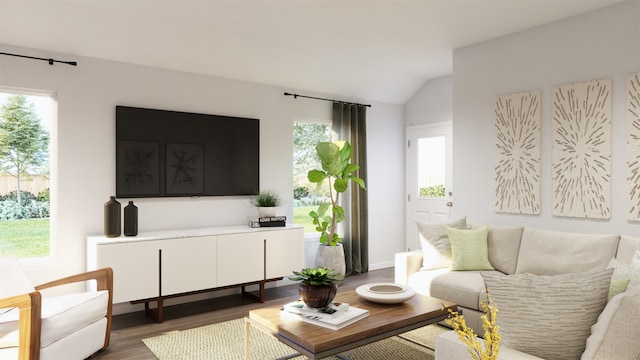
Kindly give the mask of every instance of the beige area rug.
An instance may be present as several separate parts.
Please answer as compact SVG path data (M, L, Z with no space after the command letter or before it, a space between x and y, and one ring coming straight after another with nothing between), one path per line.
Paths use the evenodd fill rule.
M235 360L244 360L244 335L245 327L243 318L230 321L162 335L141 340L159 360L210 360L214 359ZM375 360L410 359L433 360L435 356L433 352L435 337L448 329L437 325L431 325L342 353L352 360ZM261 331L251 327L250 337L251 349L251 359L263 360L268 359L275 359L293 354L294 350ZM308 359L305 355L292 358L298 360ZM340 358L333 356L326 359L336 360Z

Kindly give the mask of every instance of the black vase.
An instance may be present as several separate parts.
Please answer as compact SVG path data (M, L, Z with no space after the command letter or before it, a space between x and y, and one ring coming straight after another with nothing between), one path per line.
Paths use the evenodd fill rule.
M138 232L138 208L134 205L133 201L129 201L128 205L124 209L124 236L136 236Z
M111 196L109 201L104 204L104 235L108 237L117 237L121 235L121 204L116 200L115 196Z

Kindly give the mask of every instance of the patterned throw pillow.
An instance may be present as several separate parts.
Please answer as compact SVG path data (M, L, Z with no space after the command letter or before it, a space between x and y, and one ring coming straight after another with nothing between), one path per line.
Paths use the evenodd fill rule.
M451 247L446 228L451 227L459 229L467 229L466 217L465 217L445 223L437 224L427 224L416 221L417 228L420 236L421 247L423 251L423 269L436 269L450 266L452 256Z
M607 269L602 271L565 274L551 276L527 274L505 275L493 272L482 272L485 283L499 312L497 322L500 328L503 344L514 349L549 360L578 360L585 348L586 341L590 334L591 325L595 324L607 301L611 277L613 269Z

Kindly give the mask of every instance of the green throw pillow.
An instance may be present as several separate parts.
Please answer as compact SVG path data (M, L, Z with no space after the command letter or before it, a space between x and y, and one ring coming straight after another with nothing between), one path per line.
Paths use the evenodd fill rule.
M626 291L629 283L630 283L631 279L627 278L615 279L612 278L610 285L609 293L608 296L608 300L611 300L614 296L618 294Z
M494 268L491 264L488 258L488 249L487 240L489 231L488 226L484 226L477 229L469 230L463 230L447 227L447 231L451 245L452 255L452 259L451 270L493 270Z

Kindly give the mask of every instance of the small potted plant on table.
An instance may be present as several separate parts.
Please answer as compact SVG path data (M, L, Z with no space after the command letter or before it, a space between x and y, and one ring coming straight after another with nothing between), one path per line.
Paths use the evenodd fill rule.
M336 283L339 279L334 270L322 267L315 268L305 268L300 271L293 271L294 276L288 278L293 281L300 281L298 288L299 294L306 305L313 308L322 308L328 306L334 298L337 292L338 287Z
M258 193L254 199L253 204L258 208L258 212L260 217L271 217L276 216L277 209L280 205L281 201L279 196L276 192L269 190L265 190Z

